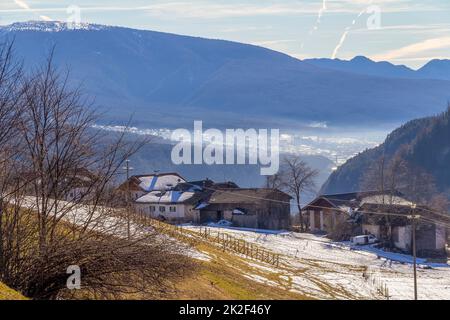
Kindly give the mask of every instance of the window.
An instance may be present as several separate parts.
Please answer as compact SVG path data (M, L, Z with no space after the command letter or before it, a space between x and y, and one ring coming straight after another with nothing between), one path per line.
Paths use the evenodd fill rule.
M151 212L155 212L156 211L156 207L155 206L151 206L149 207L150 211Z
M176 212L176 206L170 206L169 208L170 212Z
M160 212L165 212L165 208L166 209L164 206L160 206L159 209Z

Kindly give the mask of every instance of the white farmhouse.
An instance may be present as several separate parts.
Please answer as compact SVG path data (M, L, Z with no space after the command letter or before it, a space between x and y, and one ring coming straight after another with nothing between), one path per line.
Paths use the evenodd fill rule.
M154 191L164 191L172 189L180 183L187 182L182 176L177 173L159 173L161 174L156 174L138 175L132 176L118 188L123 192L130 192L131 199L136 200L144 195Z

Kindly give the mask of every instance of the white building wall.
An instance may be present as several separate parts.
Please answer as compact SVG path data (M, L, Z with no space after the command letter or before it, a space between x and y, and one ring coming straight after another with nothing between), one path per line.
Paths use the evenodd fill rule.
M446 243L446 230L445 228L440 226L436 226L436 249L440 250L441 249L445 249Z
M168 220L178 220L186 218L186 210L188 210L187 206L183 204L154 204L136 203L136 212L140 214L144 214L148 215L153 218L158 218L162 216L163 217ZM175 207L176 211L171 213L170 209L171 207ZM160 211L160 207L164 207L166 211L162 212ZM155 207L155 211L151 211L151 207Z
M310 230L313 231L316 229L314 216L314 212L313 210L309 210L308 212L310 224Z
M324 220L323 211L320 211L320 230L323 230L324 228Z
M398 241L394 241L395 248L396 247L405 250L410 250L411 246L412 236L412 231L411 226L399 226L401 227L396 227L398 230Z

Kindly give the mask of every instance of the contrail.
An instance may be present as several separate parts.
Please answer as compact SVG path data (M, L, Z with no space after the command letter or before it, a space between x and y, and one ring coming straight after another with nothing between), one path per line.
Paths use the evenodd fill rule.
M311 35L315 30L317 30L319 25L320 25L323 14L327 9L327 5L326 0L323 0L322 5L323 6L319 9L317 18L316 22L314 26L310 32Z
M36 14L32 8L25 2L21 0L14 0L15 4L23 9L31 12L34 14ZM44 15L38 15L40 19L47 21L51 21L53 20L49 17Z
M322 19L323 14L327 9L327 0L323 0L322 3L322 7L319 9L316 22L315 23L311 30L309 31L308 36L309 38L313 33L314 31L318 30L319 26L321 22L321 17ZM305 47L304 46L304 42L301 43L301 48Z
M335 48L333 52L332 59L335 59L339 50L342 46L343 45L350 30L350 27L347 27L341 37L339 42Z
M346 27L337 45L334 50L332 55L332 59L335 59L340 49L343 45L344 44L348 34L353 26L355 25L357 20L366 12L366 8L362 10L352 22L351 25ZM374 1L372 0L369 3L369 5Z

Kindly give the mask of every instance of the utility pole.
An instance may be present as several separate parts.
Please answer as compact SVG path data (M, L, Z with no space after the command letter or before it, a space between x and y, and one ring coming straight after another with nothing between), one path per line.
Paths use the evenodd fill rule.
M129 241L131 238L131 233L130 218L131 220L130 213L131 210L130 205L130 180L129 182L130 174L130 170L133 170L133 168L129 166L129 164L130 160L128 159L126 160L125 161L125 166L126 167L122 168L126 170L126 183L127 187L126 194L126 205L127 215L126 213L127 221L127 237Z
M417 221L420 217L420 215L415 215L416 204L413 203L411 206L411 215L407 217L412 220L412 239L413 249L412 247L413 255L413 260L414 280L414 300L418 300L417 287L417 275L416 254L416 231Z

